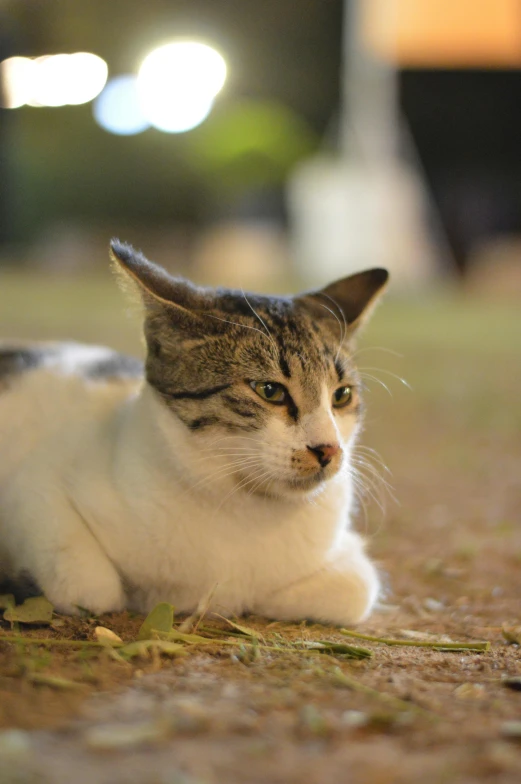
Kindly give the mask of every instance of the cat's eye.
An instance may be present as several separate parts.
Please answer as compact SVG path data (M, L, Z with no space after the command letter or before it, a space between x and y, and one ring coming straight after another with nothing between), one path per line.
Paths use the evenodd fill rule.
M351 386L345 385L347 386L340 387L333 393L332 404L333 408L341 408L347 406L352 401L353 397L353 390Z
M288 399L287 391L283 385L275 382L251 382L250 384L253 390L263 399L268 402L278 405L282 405L286 403Z

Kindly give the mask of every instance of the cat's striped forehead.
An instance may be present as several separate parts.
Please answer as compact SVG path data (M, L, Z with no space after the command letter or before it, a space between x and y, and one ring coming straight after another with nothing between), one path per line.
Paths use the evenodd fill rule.
M270 373L283 380L305 380L309 391L319 392L319 384L324 376L339 378L344 374L348 360L348 344L342 341L345 336L341 322L332 325L329 320L312 318L302 305L289 298L261 297L249 297L227 294L216 302L220 315L224 318L233 319L235 323L228 325L232 331L227 337L229 343L240 363L264 374L263 377L271 377ZM326 310L324 314L329 315L330 311Z
M148 321L147 338L149 346L157 345L158 352L150 351L147 363L147 379L160 392L177 400L184 394L186 398L232 384L245 381L276 381L298 390L299 404L303 411L309 411L318 405L325 385L331 387L353 373L349 355L349 344L346 340L342 322L330 318L330 311L326 307L324 319L314 317L302 304L291 298L264 297L217 291L213 300L198 312L199 319L196 329L179 330L175 313L170 320L167 313Z

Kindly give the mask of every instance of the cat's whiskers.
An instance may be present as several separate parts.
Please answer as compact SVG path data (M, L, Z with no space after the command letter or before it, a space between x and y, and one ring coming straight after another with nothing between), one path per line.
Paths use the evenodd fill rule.
M380 509L381 515L380 523L377 530L380 530L386 513L386 495L390 496L392 500L396 502L396 499L389 483L384 479L375 466L363 457L353 454L349 468L349 474L353 483L357 500L363 510L364 516L365 532L368 536L369 530L367 507L364 498L369 498ZM373 537L378 532L374 532Z
M273 339L262 330L257 328L250 325L243 324L229 320L216 316L212 314L206 313L206 316L234 326L241 327L252 330L257 332L267 339L271 340Z
M373 376L369 376L365 371L372 371L380 373L384 373L388 375L397 380L405 386L412 391L412 388L408 382L403 378L394 372L387 369L369 366L358 368L360 374L365 373L366 376L378 381L382 383L377 377Z
M391 474L389 467L385 463L382 457L379 452L375 449L371 447L361 444L355 444L352 450L352 453L355 454L359 452L366 453L369 458L376 460L380 467L388 473Z
M243 460L232 461L218 468L212 473L202 477L194 483L191 483L184 493L192 492L197 489L204 489L214 481L218 479L219 481L240 472L241 468L254 468L258 465L263 465L260 459L253 458L247 461Z
M392 349L385 347L377 346L372 347L363 347L359 348L352 352L350 357L353 361L358 355L372 351L381 351L392 355L399 358L403 358L403 354L400 353Z
M367 454L363 453L353 452L350 460L358 465L366 467L370 472L377 476L379 481L389 489L392 487L382 474L381 472L384 471L390 476L392 476L390 469L381 461L377 458L371 455L371 459L375 460L376 464L372 463Z
M365 379L376 382L386 390L391 398L393 397L392 393L387 385L380 379L373 375L359 370L359 375L362 380ZM367 389L367 385L364 385L364 388Z
M249 450L244 452L232 452L213 454L207 455L203 457L197 459L197 462L204 462L218 458L225 458L236 457L246 459L250 457L260 457L259 453Z
M266 335L270 340L275 350L275 354L278 355L279 349L276 342L270 332L265 322L252 306L247 297L243 289L242 290L242 294L246 302L256 317L262 325L266 331Z
M328 295L322 292L322 296L327 297L335 306L339 311L342 317L343 323L341 323L337 315L328 307L322 303L319 304L332 314L337 321L339 325L340 329L340 337L338 349L335 358L335 364L337 360L344 343L347 333L347 323L343 311L335 300Z
M351 461L353 465L355 465L361 469L363 469L368 472L379 485L392 495L392 488L390 484L381 472L382 468L380 465L376 466L363 455L353 454ZM390 474L389 468L387 471Z
M207 447L203 447L201 451L209 451L214 449L216 445L223 441L232 439L236 440L239 439L248 441L252 441L256 444L263 445L267 445L270 443L266 440L252 437L248 436L232 435L230 436L224 436L217 439L211 442Z
M226 501L234 495L245 486L254 481L260 477L263 478L272 472L269 470L267 471L265 466L262 466L259 470L255 472L253 476L247 477L233 487L221 501L216 510L215 511L215 515L220 510Z
M272 482L275 475L273 469L270 469L265 472L265 474L258 478L256 483L253 486L248 492L248 495L251 495L258 490L261 485L266 481L264 480L269 480ZM244 489L245 485L242 489Z
M356 502L363 512L363 519L366 534L368 530L368 516L367 505L365 499L365 486L358 473L350 467L348 474L353 486Z

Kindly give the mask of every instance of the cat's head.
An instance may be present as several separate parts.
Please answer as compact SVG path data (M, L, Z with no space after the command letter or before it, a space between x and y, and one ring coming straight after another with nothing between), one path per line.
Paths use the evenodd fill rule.
M247 492L286 497L313 494L343 468L348 469L350 447L359 428L362 412L360 381L352 358L354 334L366 319L389 277L384 269L372 269L344 278L321 290L290 297L263 296L224 289L204 289L171 275L128 245L115 240L111 244L113 257L120 269L137 285L145 306L146 374L148 383L183 426L188 443L198 446L207 463L195 472Z

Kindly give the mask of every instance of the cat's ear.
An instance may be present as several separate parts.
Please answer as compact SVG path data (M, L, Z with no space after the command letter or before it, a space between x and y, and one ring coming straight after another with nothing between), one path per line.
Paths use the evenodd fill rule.
M367 321L386 286L389 276L387 270L380 268L373 268L336 281L322 289L301 295L296 299L312 309L319 318L343 317L349 330L353 332Z
M130 244L120 242L118 239L112 239L110 245L111 257L115 264L116 271L123 274L124 279L123 283L129 282L133 283L147 309L167 308L172 320L192 324L200 320L197 311L203 304L206 295L189 282L171 275L161 267L150 261L139 251L135 250Z

